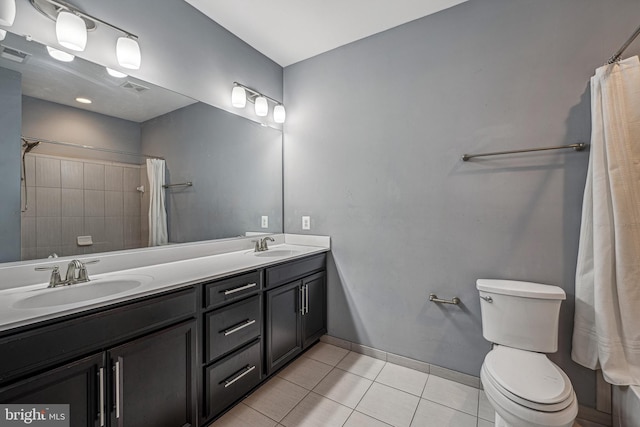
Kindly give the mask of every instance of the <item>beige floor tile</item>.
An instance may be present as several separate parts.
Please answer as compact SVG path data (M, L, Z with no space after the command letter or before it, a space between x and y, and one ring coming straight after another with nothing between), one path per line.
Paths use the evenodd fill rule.
M208 427L245 427L249 426L254 427L275 427L277 423L273 420L242 403L240 403L211 425Z
M486 396L486 394L483 390L479 390L479 397L478 418L480 418L489 421L493 423L495 419L495 411Z
M423 399L420 402L410 427L476 427L477 423L477 418L473 416L433 402Z
M428 378L428 374L394 364L387 363L377 377L375 381L406 392L413 394L417 396L421 396Z
M295 361L279 373L278 376L303 387L311 391L334 367L326 364L310 358L300 357Z
M338 368L372 380L376 378L383 368L386 362L375 358L354 352L350 352L335 366Z
M342 370L335 367L313 390L315 392L350 408L355 408L371 385L372 381L354 374Z
M427 381L422 397L433 402L447 406L453 409L467 413L475 417L478 412L478 408L479 390L475 388L448 380L434 375L430 375Z
M356 411L354 411L344 425L344 427L389 427L390 425L361 413Z
M309 393L280 423L286 427L342 427L353 410L337 403L314 393Z
M494 427L495 425L494 423L480 418L478 418L477 421L477 427Z
M397 427L409 427L414 414L420 400L420 398L411 394L374 382L356 408L360 412Z
M272 419L280 422L285 416L292 409L305 397L308 392L307 390L297 385L278 377L274 377L244 400L244 403Z
M305 351L304 356L324 363L335 367L349 352L349 350L325 343L319 342L306 352Z

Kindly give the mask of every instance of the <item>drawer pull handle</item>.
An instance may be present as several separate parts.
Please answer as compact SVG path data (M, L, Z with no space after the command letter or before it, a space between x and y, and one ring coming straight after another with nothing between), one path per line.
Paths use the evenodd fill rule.
M116 415L116 419L120 419L121 403L121 386L122 388L121 375L120 363L118 360L115 364L115 393Z
M256 320L251 320L247 319L240 324L231 328L224 330L224 336L226 336L230 335L247 327L256 323Z
M100 367L99 370L99 407L100 427L104 427L105 423L105 407L104 384L104 368Z
M255 365L251 366L247 365L241 373L233 378L233 379L228 380L224 380L224 388L228 387L246 375L253 371L256 367Z
M222 291L220 292L223 292L225 296L228 295L248 289L252 288L258 285L256 284L258 283L249 283L249 284L235 288Z

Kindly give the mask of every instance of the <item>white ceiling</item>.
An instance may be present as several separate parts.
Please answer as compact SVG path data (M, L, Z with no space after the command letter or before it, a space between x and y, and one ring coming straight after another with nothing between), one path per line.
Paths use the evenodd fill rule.
M213 20L280 65L284 67L349 43L467 1L468 0L317 0L312 2L305 0L232 0L185 0Z

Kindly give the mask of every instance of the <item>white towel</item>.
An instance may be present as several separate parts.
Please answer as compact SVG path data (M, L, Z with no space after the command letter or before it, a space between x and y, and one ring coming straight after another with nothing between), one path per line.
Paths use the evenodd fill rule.
M584 196L575 290L575 316L572 355L573 360L591 369L601 368L608 383L621 385L640 384L640 62L637 56L616 64L600 67L591 81L592 132L590 160Z

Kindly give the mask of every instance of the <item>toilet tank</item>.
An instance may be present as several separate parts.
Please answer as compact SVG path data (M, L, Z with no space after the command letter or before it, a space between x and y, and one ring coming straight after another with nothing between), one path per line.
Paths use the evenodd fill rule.
M544 353L557 352L559 311L562 300L566 299L566 294L560 287L528 282L507 280L477 279L477 288L480 294L483 335L490 342L519 349Z

